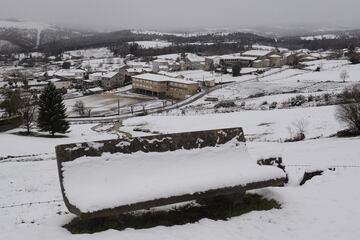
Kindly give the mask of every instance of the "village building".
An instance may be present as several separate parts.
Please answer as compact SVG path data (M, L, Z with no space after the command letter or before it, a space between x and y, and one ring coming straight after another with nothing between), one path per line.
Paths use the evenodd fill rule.
M213 70L217 67L215 66L219 66L220 56L207 56L206 58L205 56L205 61L204 70L207 71L215 71Z
M196 70L203 69L205 65L205 57L202 57L195 54L189 53L187 53L185 58L184 61L187 69L190 70Z
M164 71L168 71L169 67L169 62L170 61L161 59L157 59L152 62L152 71L154 72L158 72L162 70Z
M235 64L239 64L243 67L247 67L251 66L252 62L256 60L257 58L255 57L243 56L239 54L233 54L231 55L224 55L220 57L220 65L222 66L231 67Z
M287 65L291 66L295 65L296 61L297 61L297 57L295 53L291 52L286 52L288 53L284 53L283 56L284 64Z
M96 87L100 85L100 82L98 81L96 81L88 79L87 80L83 80L83 88L86 89L92 88Z
M56 71L53 75L54 77L63 79L74 80L83 80L85 76L85 71L81 69L62 69L58 71Z
M284 65L283 57L279 55L275 54L269 56L270 64L271 67L280 67Z
M101 76L100 85L105 89L111 89L119 87L124 86L125 82L126 70L125 72L125 68L123 71L115 72L110 72L105 74Z
M260 60L255 60L252 65L255 68L266 68L270 67L270 60L268 59L258 59Z
M53 78L46 81L53 83L56 88L59 89L66 88L64 89L69 89L72 84L72 82L68 80L64 79L57 78Z
M97 72L95 73L89 74L89 80L94 81L94 82L99 81L99 83L102 79L102 76L105 74L102 72Z
M254 57L258 59L261 59L266 58L272 54L274 53L274 51L268 50L250 50L245 52L244 52L240 55L248 57Z
M193 81L176 78L170 77L165 75L161 75L148 73L139 75L133 77L132 82L132 87L134 91L141 93L159 97L168 97L176 99L185 99L192 95L193 95L199 91L199 84Z

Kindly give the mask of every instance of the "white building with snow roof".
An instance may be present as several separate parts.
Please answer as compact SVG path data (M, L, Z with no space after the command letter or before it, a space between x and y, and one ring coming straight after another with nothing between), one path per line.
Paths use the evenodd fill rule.
M199 91L199 84L196 82L188 80L177 78L172 77L165 75L154 74L150 73L146 73L132 77L132 87L135 92L146 94L159 97L168 97L176 99L185 99L193 95Z

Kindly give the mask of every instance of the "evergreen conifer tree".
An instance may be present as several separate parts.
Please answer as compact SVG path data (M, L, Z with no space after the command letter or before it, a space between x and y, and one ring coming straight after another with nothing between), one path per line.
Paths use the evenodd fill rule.
M69 124L66 120L66 108L63 102L63 99L60 91L50 82L45 88L42 93L39 99L39 109L38 122L38 126L42 131L46 131L50 132L53 137L55 133L65 133L69 128Z

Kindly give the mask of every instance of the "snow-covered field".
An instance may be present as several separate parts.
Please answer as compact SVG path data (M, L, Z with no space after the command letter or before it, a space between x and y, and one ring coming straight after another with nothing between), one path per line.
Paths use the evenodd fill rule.
M24 131L24 129L15 129L5 133L0 133L0 157L15 156L29 155L46 154L44 153L54 154L56 145L69 143L76 142L80 142L96 140L109 139L118 137L114 134L104 133L100 133L92 130L92 128L96 126L96 124L83 124L79 125L71 125L70 131L65 138L55 138L33 137L21 136L13 134L13 132Z
M305 40L310 41L317 40L332 39L336 39L340 38L340 36L333 34L322 34L324 35L320 35L308 36L300 37L301 40Z
M96 95L83 96L83 97L65 100L65 104L68 110L69 116L75 116L78 114L73 111L73 107L78 100L84 102L86 108L90 108L93 116L112 113L116 113L118 109L118 99L120 104L120 108L131 104L135 104L143 101L144 100L134 98L126 97L120 97L113 94L94 94Z
M131 112L131 107L133 107L133 111L140 111L145 108L147 110L155 108L163 107L166 102L166 105L170 105L172 101L167 101L147 96L134 94L133 93L125 92L111 93L113 92L106 92L104 93L85 96L69 99L64 101L67 108L68 115L72 117L74 116L78 116L78 113L74 112L73 108L77 101L82 101L87 109L91 109L91 116L113 115L118 113L118 107L120 104L120 112L123 114Z
M332 135L342 128L335 119L333 105L326 107L301 108L291 109L283 109L264 111L244 111L231 113L181 116L147 116L129 119L124 121L122 130L138 136L139 133L133 131L134 128L141 128L164 133L170 133L190 131L216 129L232 127L242 127L247 137L263 140L279 141L290 137L289 127L294 127L298 121L302 121L306 122L308 132L307 137L312 138Z
M266 102L269 104L274 102L278 103L277 107L280 108L281 104L298 95L309 96L321 96L325 94L329 94L334 95L341 92L345 88L360 82L360 65L350 65L347 60L317 60L304 63L308 66L303 70L287 68L275 69L271 69L260 75L245 75L238 77L233 77L229 74L224 75L218 74L212 74L201 70L195 71L185 71L180 73L185 77L197 81L201 81L214 78L216 82L229 83L214 91L213 91L189 105L182 108L171 111L166 115L179 115L184 109L187 114L210 113L214 113L214 106L218 102L212 103L205 100L209 97L216 98L220 101L225 100L233 100L238 106L244 103L246 104L245 109L254 109L252 110L262 109L262 103ZM340 76L343 71L347 72L349 76L344 83ZM320 72L313 71L320 66ZM306 106L313 106L318 103L313 103Z

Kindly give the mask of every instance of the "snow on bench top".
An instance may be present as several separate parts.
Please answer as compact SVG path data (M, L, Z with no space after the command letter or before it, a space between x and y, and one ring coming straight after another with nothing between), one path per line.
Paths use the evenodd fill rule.
M70 202L83 212L91 212L146 201L199 192L226 187L230 187L285 177L284 172L273 166L259 166L251 160L245 148L245 143L237 146L233 143L229 143L220 147L207 148L160 153L150 153L138 152L131 154L114 153L116 154L105 153L100 157L82 157L70 162L63 163L63 171L65 193Z

